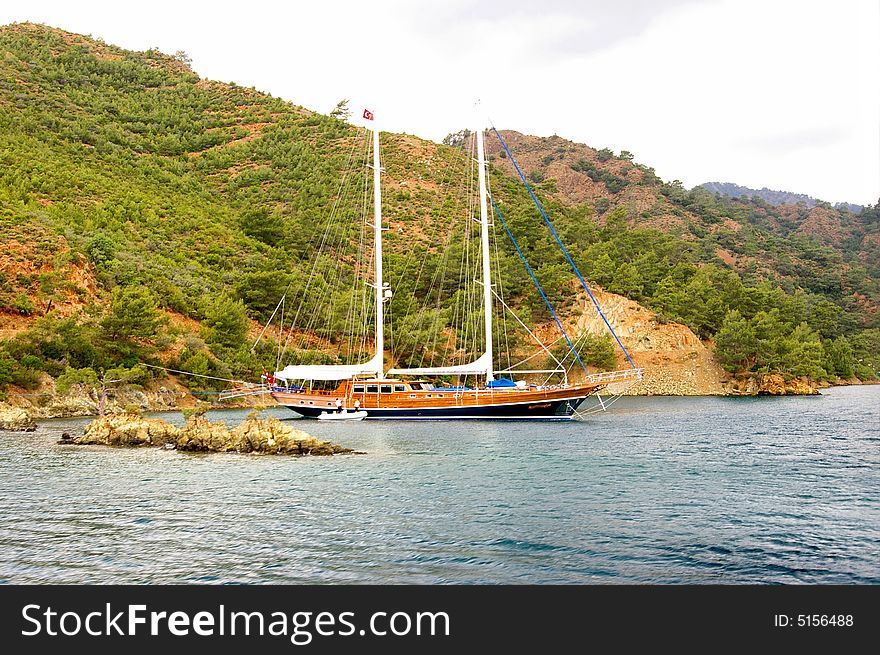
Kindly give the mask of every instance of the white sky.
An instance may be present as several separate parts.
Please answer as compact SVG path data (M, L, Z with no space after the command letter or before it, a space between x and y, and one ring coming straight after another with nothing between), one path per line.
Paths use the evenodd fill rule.
M351 109L371 108L383 128L439 141L448 133L475 125L474 100L498 127L538 135L555 134L599 148L627 149L666 180L679 179L688 187L711 180L804 193L833 202L876 203L880 194L880 4L875 0L508 0L409 2L394 0L279 2L126 2L29 0L0 5L0 24L29 20L92 36L129 49L186 50L200 76L250 86L327 114L341 98L352 98Z

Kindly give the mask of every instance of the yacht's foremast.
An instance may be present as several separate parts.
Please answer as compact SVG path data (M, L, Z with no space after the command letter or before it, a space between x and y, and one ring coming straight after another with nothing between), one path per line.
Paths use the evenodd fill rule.
M375 269L374 276L376 320L375 351L374 361L377 365L377 379L384 379L384 299L385 291L383 279L382 232L381 195L381 174L379 144L379 128L373 125L373 168L374 202L374 251Z

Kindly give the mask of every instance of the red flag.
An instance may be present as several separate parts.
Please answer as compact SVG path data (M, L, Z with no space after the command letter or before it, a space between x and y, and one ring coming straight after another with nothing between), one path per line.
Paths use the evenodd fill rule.
M369 120L373 120L374 116L373 117L373 113L366 109L364 109L363 116L364 119Z

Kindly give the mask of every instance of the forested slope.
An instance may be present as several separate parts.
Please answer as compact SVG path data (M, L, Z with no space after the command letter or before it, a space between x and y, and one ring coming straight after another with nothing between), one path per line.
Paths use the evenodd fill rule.
M349 251L331 249L316 258L316 247L334 213L354 153L360 153L363 133L338 117L322 115L251 89L199 79L182 55L130 51L45 26L18 24L0 28L0 384L34 389L45 372L60 380L60 388L101 378L141 382L153 375L137 365L143 361L214 376L253 379L274 364L278 346L271 335L252 353L252 336L287 289L293 299L312 269L320 280L340 282L329 314L319 314L310 295L299 296L303 316L313 316L310 338L294 353L303 360L329 362L352 357L346 311L361 285ZM716 341L718 359L732 372L776 371L795 376L871 378L878 369L878 207L854 215L827 207L786 209L665 183L627 153L505 132L512 148L589 281L636 300ZM454 137L444 146L405 135L383 133L387 274L394 290L390 357L411 363L451 353L462 362L473 349L473 329L454 324L463 302L459 284L469 271L448 272L451 262L467 259L472 237L448 220L468 208L465 174L472 162ZM490 134L492 192L548 295L571 324L576 293L573 277ZM509 243L499 239L496 261L505 296L530 324L550 321ZM608 340L587 344L594 366L610 366ZM339 237L339 248L358 248L356 226ZM205 379L188 379L190 386L222 386Z

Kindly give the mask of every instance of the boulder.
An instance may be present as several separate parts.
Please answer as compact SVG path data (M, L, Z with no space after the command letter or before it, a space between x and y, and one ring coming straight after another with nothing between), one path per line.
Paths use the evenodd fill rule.
M223 422L210 422L203 416L193 416L188 419L177 440L177 449L184 451L201 452L235 452L239 450L236 445L232 442L229 430Z
M87 425L83 435L66 442L82 445L88 445L95 444L113 446L161 446L169 442L176 442L181 430L175 426L160 419L151 419L129 414L119 414L99 417Z
M327 442L323 442L301 430L297 430L285 425L276 418L260 419L250 417L232 431L233 440L238 444L241 452L256 452L270 454L315 455L326 455L351 453L352 450Z
M817 395L819 392L806 378L794 378L787 381L782 375L776 374L763 376L759 384L757 391L757 395Z
M0 410L0 431L26 431L28 432L35 431L36 425L25 410L15 407L2 407Z

